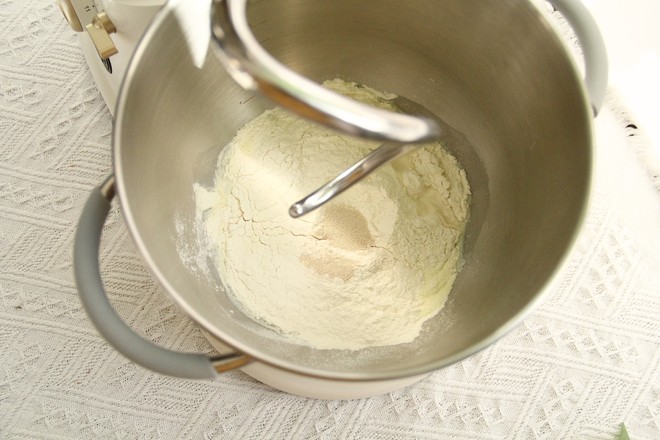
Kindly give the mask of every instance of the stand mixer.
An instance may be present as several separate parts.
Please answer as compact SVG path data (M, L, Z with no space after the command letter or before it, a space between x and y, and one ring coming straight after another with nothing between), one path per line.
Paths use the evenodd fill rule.
M260 357L261 353L252 357L258 361L244 368L244 371L261 381L267 383L271 383L277 388L293 393L317 397L334 398L342 398L363 397L388 391L413 383L425 376L428 372L430 367L424 366L424 368L418 367L410 371L406 371L406 374L398 376L398 369L396 374L390 372L384 373L379 376L374 377L373 371L369 370L368 373L363 375L369 379L358 382L350 382L357 377L355 371L352 367L350 371L345 372L341 371L338 378L334 373L328 376L331 380L319 379L319 377L327 377L319 374L314 370L314 374L307 374L300 373L300 371L307 372L312 370L305 364L300 368L296 363L295 368L289 368L293 357L287 356L286 352L283 356L279 351L275 354L270 354L266 357L266 362ZM94 258L93 254L97 254L97 249L86 249L86 242L90 240L94 241L98 243L87 229L82 229L82 232L78 234L76 249L74 253L78 255L77 262L81 263L77 272L77 279L79 282L79 290L82 298L89 303L96 303L99 296L103 295L102 287L99 273L99 279L91 279L97 275L90 270L90 263L95 264ZM157 59L161 56L161 50L166 53L169 49L170 45L166 43L173 30L177 30L180 23L180 18L178 13L184 14L188 14L189 6L198 5L200 3L189 3L176 10L176 14L170 14L169 27L155 28L157 30L163 30L158 35L152 26L150 34L148 34L154 44L162 43L161 48L154 51L139 51L139 55L149 55L149 61L144 65L152 67L158 67ZM151 87L158 88L153 84L169 84L172 79L171 75L161 69L156 69L143 76L142 81L135 81L132 83L133 87L123 87L122 92L123 100L120 100L120 106L119 110L126 110L126 106L125 102L136 96L131 94L137 91L139 96L142 96L142 92ZM216 358L204 359L198 355L193 356L186 355L182 356L178 356L177 359L181 358L181 363L171 370L178 372L176 375L189 378L192 364L198 364L207 369L214 369L219 372L225 370L217 368ZM133 343L137 343L139 338L131 336L124 331L124 337L114 341L113 346L133 360L144 365L150 365L154 362L147 362L151 356L147 356L142 352L132 352L128 349L135 346ZM127 115L127 112L118 111L118 126L121 127L132 120L138 121L144 115L148 115L154 107L154 103L148 102L144 102L139 98L135 104L139 104L136 111ZM221 337L214 333L213 337L208 337L216 347L220 348L220 343L214 343L214 339L222 337L223 340L228 340L229 345L233 347L246 348L245 352L253 355L255 351L251 346L245 345L237 345L235 340L231 338L225 339L224 334ZM92 220L92 213L95 216L93 220L95 225L102 225L104 219L99 217L99 214L92 210L95 206L90 204L89 216L85 216L81 221L81 225L85 226L87 222ZM118 175L121 180L118 186L122 202L127 202L128 197L133 194L122 193L122 189L126 188L126 174L118 173ZM101 313L91 313L90 316L95 323L99 323L102 316L105 322L109 322L111 311L104 308ZM105 192L101 191L90 196L90 200L95 201L100 197L103 199L103 204L108 203L112 196L110 192ZM174 358L172 352L152 346L154 354L162 355L164 359ZM180 101L179 97L184 95L177 94L176 105L170 107L178 122L178 117L181 113ZM130 165L143 164L144 162L137 160L128 160L124 162L115 155L118 165ZM301 376L314 382L314 384L309 384L303 391L295 385L301 383ZM101 17L96 20L96 27L102 27L107 33L112 31L113 27L105 28L103 17ZM186 75L182 77L188 81L190 77L198 73L191 68L185 71ZM156 142L153 144L157 147L153 150L160 155L163 151L162 147L164 143ZM436 356L438 346L434 344L428 347L431 351L428 356ZM135 153L136 149L119 150L117 146L115 153ZM580 104L581 113L587 113L588 107L583 100ZM149 133L147 137L141 141L158 138L159 133ZM291 383L287 385L283 385L278 381L285 377L289 377ZM117 135L115 141L115 146L122 145L117 139L121 140L123 132ZM120 327L125 324L118 321L112 321L112 326ZM192 99L193 108L198 108L199 99ZM172 142L177 152L181 151L179 142ZM182 294L188 293L192 290L188 287L181 289ZM138 174L130 174L139 176L140 178L144 177L144 170L139 170ZM442 359L443 362L449 362L459 360L455 357L450 359ZM200 313L206 313L209 309L205 307L200 307ZM139 146L145 144L145 142L136 142L128 144ZM212 127L214 124L214 120L209 120L206 127ZM143 130L133 130L126 133L143 133ZM164 20L165 15L159 15L156 22ZM187 87L181 91L184 92L186 97L190 94ZM170 122L163 125L166 127L172 127L176 125ZM418 352L412 361L417 362L420 357ZM166 264L169 273L171 272L172 264ZM142 182L152 185L156 180L151 178L151 182ZM215 115L215 112L204 112L205 115ZM208 96L208 90L204 90L202 96ZM105 185L100 189L113 187L111 182L109 186ZM160 75L160 83L153 79ZM137 185L135 188L139 190L145 185ZM439 361L435 361L434 366L441 366ZM205 297L200 299L195 296L194 300L206 300ZM501 336L502 331L499 331L494 337ZM208 325L208 329L216 330L213 326ZM152 368L158 371L163 371L163 368ZM349 117L343 120L354 121L356 121ZM118 23L115 23L119 33L120 27ZM189 35L185 34L181 38L189 38ZM168 192L168 199L171 199L171 192ZM450 340L454 340L451 338L446 338L441 341ZM383 131L376 128L373 132ZM471 346L469 350L474 350L475 346ZM161 97L160 93L152 96ZM278 96L287 97L286 93ZM208 138L217 139L216 135ZM156 271L157 275L165 272ZM165 282L166 287L170 287L169 283ZM165 141L169 141L173 139L168 137ZM207 320L203 323L209 324L211 322ZM210 373L208 373L209 378L214 376ZM134 73L135 69L131 69L130 73ZM409 139L403 139L403 141L412 141ZM189 58L185 57L185 61L188 62ZM279 25L273 29L280 29ZM179 188L187 185L178 185ZM186 311L192 310L189 306ZM208 288L203 290L208 293ZM286 364L286 369L281 366ZM202 81L200 84L208 84ZM179 168L179 162L175 163ZM213 319L218 318L214 314ZM258 368L262 372L256 372ZM412 359L407 356L406 360ZM130 206L130 201L126 206ZM481 318L479 322L484 322ZM313 378L305 376L315 376ZM199 121L196 117L195 122ZM181 64L175 64L176 67ZM216 99L212 102L218 102ZM228 118L232 116L227 114ZM189 131L186 131L188 137ZM379 138L384 140L388 138ZM151 229L147 227L146 231ZM158 256L163 255L160 252ZM250 357L246 354L244 357ZM230 81L226 84L229 86ZM345 380L344 377L350 378ZM178 254L174 256L178 258ZM172 293L172 289L168 289ZM215 313L216 309L212 309ZM564 56L563 51L561 56ZM149 258L146 259L151 262ZM270 365L277 365L277 367Z

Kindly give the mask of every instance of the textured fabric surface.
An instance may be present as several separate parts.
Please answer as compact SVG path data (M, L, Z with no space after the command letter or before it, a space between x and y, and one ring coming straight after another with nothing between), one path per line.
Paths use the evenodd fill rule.
M88 193L110 170L111 117L93 83L76 40L52 0L0 0L0 438L118 438L237 438L406 439L431 438L518 439L613 439L624 421L633 440L660 438L660 225L657 165L645 163L643 134L617 105L615 91L609 91L607 106L595 122L598 139L594 193L584 229L565 268L544 304L514 331L489 348L410 387L378 397L352 401L318 401L288 395L261 384L240 372L225 373L215 381L192 381L164 377L136 366L111 349L92 327L80 305L73 280L71 250L76 222ZM163 346L184 351L213 352L195 325L170 302L148 273L115 206L106 224L101 251L102 268L109 295L118 312L139 334Z

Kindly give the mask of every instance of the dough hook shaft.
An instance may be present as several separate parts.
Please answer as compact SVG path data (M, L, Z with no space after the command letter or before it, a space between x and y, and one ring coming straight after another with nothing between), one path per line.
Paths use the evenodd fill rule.
M357 182L384 163L410 151L412 145L437 139L440 134L440 128L434 119L378 109L337 94L294 72L279 62L264 50L250 30L247 20L247 0L213 0L211 16L211 33L215 42L212 47L218 58L235 81L245 89L258 91L279 105L308 119L350 135L386 142L382 146L345 171L311 195L291 207L290 214L295 217L303 215L324 203Z
M394 159L410 152L421 145L415 144L404 144L393 142L385 142L379 147L342 172L333 179L322 186L304 198L289 207L289 213L291 217L296 218L300 217L318 208L330 200L355 184L361 180L381 166Z

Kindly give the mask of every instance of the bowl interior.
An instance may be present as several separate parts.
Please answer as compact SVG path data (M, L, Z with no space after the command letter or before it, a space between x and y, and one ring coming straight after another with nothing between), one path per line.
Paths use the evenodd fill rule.
M465 262L443 311L426 324L423 334L412 343L357 351L317 350L283 341L246 317L228 298L200 253L195 218L193 183L212 184L218 153L241 126L267 108L269 104L236 86L207 48L207 23L191 19L191 1L167 7L160 13L136 52L121 92L115 128L114 154L118 191L127 222L144 258L175 301L206 330L226 343L265 362L305 374L344 379L379 379L418 374L438 368L476 351L506 332L530 310L566 255L581 222L588 193L591 165L591 125L589 109L575 64L540 10L530 3L516 0L452 0L356 2L352 0L266 0L249 4L249 18L254 33L269 52L292 69L319 82L337 77L354 81L419 102L466 136L446 145L464 166L473 192L471 214L465 245Z

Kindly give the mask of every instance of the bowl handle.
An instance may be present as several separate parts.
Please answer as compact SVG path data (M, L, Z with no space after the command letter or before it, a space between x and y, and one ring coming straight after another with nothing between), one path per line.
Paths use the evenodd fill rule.
M578 0L547 0L553 7L561 13L573 29L583 52L585 71L585 84L595 117L603 102L608 82L608 60L605 44L596 22L586 7Z
M114 195L114 177L111 175L98 187L91 192L81 214L75 238L73 255L75 278L80 298L86 313L96 328L112 347L132 361L154 371L168 375L192 379L205 379L214 378L218 373L243 366L252 360L248 356L238 353L232 353L216 357L209 357L203 354L181 353L160 347L140 337L117 315L107 297L102 282L99 265L99 248L101 235Z

